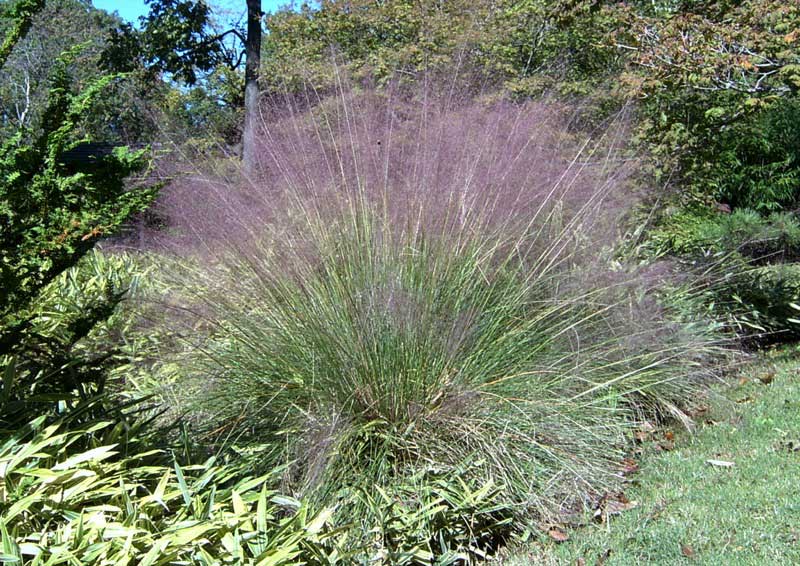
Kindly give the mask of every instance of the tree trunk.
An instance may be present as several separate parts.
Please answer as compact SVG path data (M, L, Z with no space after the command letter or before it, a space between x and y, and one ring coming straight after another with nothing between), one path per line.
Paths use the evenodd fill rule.
M256 139L256 128L258 117L258 111L259 87L258 83L260 67L261 41L261 0L247 0L247 33L245 49L246 54L245 77L244 120L242 159L245 171L249 173L254 171L256 159L255 153Z

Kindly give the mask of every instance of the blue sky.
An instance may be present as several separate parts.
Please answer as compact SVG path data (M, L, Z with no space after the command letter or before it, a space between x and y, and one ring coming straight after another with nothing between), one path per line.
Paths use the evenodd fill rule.
M95 7L112 12L117 11L122 18L135 23L139 16L145 15L148 11L144 0L92 0ZM213 7L219 7L230 11L237 16L245 10L245 0L214 0L209 2ZM267 12L271 11L275 11L278 7L293 3L289 0L262 0L262 9Z

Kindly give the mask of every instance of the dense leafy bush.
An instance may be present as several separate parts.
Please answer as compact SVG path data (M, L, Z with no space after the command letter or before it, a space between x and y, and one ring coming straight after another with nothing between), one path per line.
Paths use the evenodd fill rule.
M794 214L781 212L764 215L752 210L741 209L725 215L708 209L697 208L678 212L664 220L651 233L641 249L647 257L678 257L683 270L696 278L694 285L697 291L689 302L695 305L694 309L744 338L750 345L795 340L798 334L796 305L800 286L796 261L800 253L800 223Z
M664 218L650 234L645 246L648 254L657 257L670 254L681 254L685 256L709 255L738 252L756 263L775 262L795 259L800 251L800 220L792 213L775 213L764 215L750 209L740 209L728 214L721 214L716 211L704 208L695 208L681 211Z
M727 271L709 290L710 313L719 319L724 320L742 336L754 344L759 345L796 340L800 335L800 267L797 263L768 265L753 267L734 263Z
M451 564L475 563L489 557L513 535L514 528L512 511L497 502L502 498L503 488L491 482L481 486L470 485L470 479L464 479L464 470L446 474L428 470L411 479L408 483L393 486L389 492L379 487L361 492L357 497L362 500L366 511L361 525L366 535L365 548L372 560L396 565Z
M104 367L112 354L92 352L88 357L73 356L74 346L90 332L93 326L109 316L125 291L111 273L100 290L90 290L82 304L68 305L69 297L64 294L62 304L49 303L42 295L60 276L88 253L103 235L113 232L135 212L143 210L155 197L154 189L130 190L124 180L145 165L144 155L119 148L110 155L93 163L68 163L64 154L83 141L80 132L83 115L114 77L101 77L77 94L72 94L68 66L77 51L65 54L56 62L42 123L35 129L22 128L0 145L0 245L0 367L4 376L4 392L0 401L0 426L14 428L34 415L64 409L63 404L73 397L84 400L93 394L102 392L105 372ZM3 46L1 65L30 26L31 19L44 5L40 2L21 2L16 8L21 14ZM73 288L71 298L80 301Z
M345 3L324 1L315 6L306 3L299 11L283 10L268 17L264 82L268 90L291 88L301 90L309 82L318 88L335 84L336 71L329 64L331 48L337 51L353 76L380 82L407 78L411 81L435 74L473 89L506 88L520 96L539 95L546 90L554 90L565 96L586 96L597 92L598 78L604 78L621 67L622 58L616 47L602 40L615 28L615 20L584 3L558 0L527 0L424 2L397 0L379 3L357 0Z
M683 193L705 202L717 197L733 205L771 212L790 205L797 183L796 134L791 124L797 124L798 52L800 12L796 5L778 1L748 1L734 3L694 2L664 5L660 13L642 15L623 7L618 13L621 25L615 39L628 47L634 64L622 79L632 93L643 95L642 113L644 120L641 130L663 173L674 176L677 172Z
M800 198L800 99L795 97L760 112L751 118L724 130L700 156L708 161L708 183L716 198L734 208L749 208L766 214L778 210L797 210Z
M269 565L296 564L332 564L343 558L335 548L340 534L330 528L331 509L313 515L304 504L269 490L270 476L252 477L240 468L218 463L213 458L201 464L181 466L162 451L152 449L146 421L99 422L89 427L66 428L57 424L46 427L42 416L0 443L0 533L3 562L13 564L135 564L164 565L182 561L194 564L214 564L227 563ZM87 447L76 451L75 444Z
M124 342L128 337L128 321L115 309L123 297L135 292L142 272L129 257L105 255L93 250L76 265L61 274L37 294L37 300L26 312L29 322L22 343L17 345L15 353L4 359L4 383L2 400L2 429L15 429L27 415L65 415L99 396L112 395L118 387L107 386L112 369L128 364L130 353Z

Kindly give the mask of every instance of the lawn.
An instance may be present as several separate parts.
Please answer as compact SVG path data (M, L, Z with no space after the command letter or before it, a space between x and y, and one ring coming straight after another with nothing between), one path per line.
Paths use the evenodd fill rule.
M563 531L570 536L566 542L539 542L516 552L503 563L508 565L537 564L751 564L755 565L800 563L800 379L800 368L794 351L766 354L760 362L744 366L730 384L717 388L708 412L697 419L703 423L693 435L677 429L653 431L643 439L638 471L632 474L625 496L637 505L605 521L587 516L583 526Z

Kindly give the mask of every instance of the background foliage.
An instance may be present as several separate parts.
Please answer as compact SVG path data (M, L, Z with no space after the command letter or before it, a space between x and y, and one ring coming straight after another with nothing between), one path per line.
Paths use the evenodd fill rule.
M778 0L617 2L580 0L419 1L326 0L268 16L262 70L262 168L242 177L233 163L243 106L239 25L222 29L208 4L189 0L157 0L137 28L92 7L88 0L0 1L0 134L0 517L1 561L32 563L333 563L454 564L478 562L571 504L590 507L618 482L631 428L644 419L687 418L719 354L707 334L724 330L753 347L800 336L799 218L800 180L800 6ZM144 254L95 247L153 204L157 190L136 177L153 164L147 153L113 145L152 143L175 152L148 172L193 171L191 181L179 180L139 232ZM537 208L503 189L568 187L575 192L554 193ZM534 99L560 109L559 117L519 115ZM73 156L89 140L104 149L87 161ZM263 466L258 478L236 461ZM590 221L575 208L608 214ZM636 173L623 174L636 154ZM624 127L607 129L624 115Z

